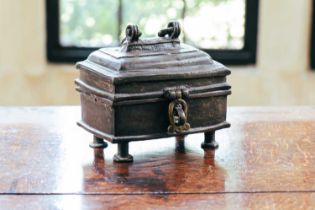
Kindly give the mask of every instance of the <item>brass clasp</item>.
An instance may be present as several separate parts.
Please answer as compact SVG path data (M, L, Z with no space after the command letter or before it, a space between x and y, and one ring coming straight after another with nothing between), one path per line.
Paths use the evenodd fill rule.
M168 132L171 133L182 133L182 132L190 129L190 125L187 121L188 111L188 106L186 102L183 98L188 98L189 94L188 88L180 86L182 87L171 88L165 89L164 92L165 97L171 100L173 100L169 103L168 112L170 125L168 127Z

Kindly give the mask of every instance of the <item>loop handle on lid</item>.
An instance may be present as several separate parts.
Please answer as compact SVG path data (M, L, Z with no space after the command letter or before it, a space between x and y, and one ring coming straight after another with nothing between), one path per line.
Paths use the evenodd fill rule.
M127 41L130 42L134 42L139 40L139 38L142 34L140 30L139 30L137 25L128 25L125 32Z
M175 22L177 21L173 22L170 22L167 27L166 29L163 29L159 31L158 36L161 37L165 37L165 35L169 35L167 36L172 39L177 39L179 36L181 32L181 28L179 22Z

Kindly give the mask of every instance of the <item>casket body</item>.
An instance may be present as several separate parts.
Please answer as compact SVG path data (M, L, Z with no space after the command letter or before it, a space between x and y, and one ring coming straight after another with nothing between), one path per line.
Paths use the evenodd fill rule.
M213 60L208 54L188 45L182 44L178 39L162 38L153 38L125 44L121 47L111 48L104 48L94 52L85 61L77 63L77 67L80 71L80 78L75 81L76 87L80 93L82 113L82 120L78 124L95 135L114 143L153 139L178 135L184 135L193 133L213 131L230 126L226 121L227 95L231 94L230 87L226 82L226 76L231 73L225 66ZM176 101L183 107L181 113L169 106L173 101L176 106ZM180 119L181 115L184 119Z

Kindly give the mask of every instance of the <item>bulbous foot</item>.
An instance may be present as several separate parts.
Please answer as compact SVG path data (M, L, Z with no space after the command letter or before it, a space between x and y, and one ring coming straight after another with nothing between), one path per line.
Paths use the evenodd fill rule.
M93 140L94 141L90 142L89 146L92 148L106 148L108 145L103 139L95 136L94 135Z
M129 143L127 142L123 142L125 143L118 143L118 150L117 154L114 155L114 162L120 163L124 163L133 162L133 156L129 154Z
M217 142L215 140L215 133L214 131L212 132L207 132L205 133L205 137L204 141L201 145L202 148L205 149L217 149L219 146Z
M178 135L177 134L176 139L175 151L181 153L185 153L185 135Z
M122 156L118 154L115 154L114 157L114 161L118 163L128 163L133 162L133 156L129 154L126 156Z

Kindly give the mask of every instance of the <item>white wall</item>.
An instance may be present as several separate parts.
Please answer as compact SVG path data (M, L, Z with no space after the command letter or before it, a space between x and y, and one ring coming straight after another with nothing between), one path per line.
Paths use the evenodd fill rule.
M311 0L260 0L258 43L258 59L257 66L234 68L233 74L230 79L233 89L233 94L230 100L230 105L311 105L315 104L315 95L313 91L315 87L315 71L310 71L309 66L309 52L311 24Z
M260 0L260 4L257 65L253 66L231 67L233 73L229 78L233 93L229 98L229 105L315 105L315 71L311 72L308 67L309 59L311 9L311 0ZM77 76L77 72L72 65L50 64L46 62L45 36L45 0L0 0L0 105L48 105L79 104L79 98L74 89L73 81Z

